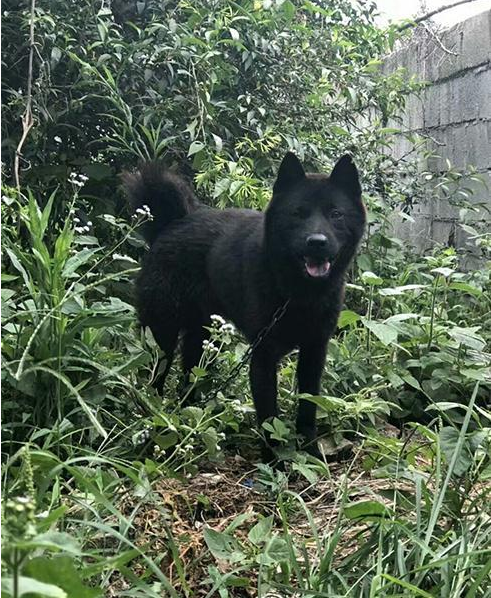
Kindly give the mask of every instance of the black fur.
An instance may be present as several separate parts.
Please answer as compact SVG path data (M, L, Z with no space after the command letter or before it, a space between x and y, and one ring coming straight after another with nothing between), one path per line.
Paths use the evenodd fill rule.
M340 159L329 177L323 174L306 174L295 155L288 153L281 164L270 204L265 212L239 209L218 210L199 204L190 188L179 178L156 165L146 165L135 174L125 175L125 181L133 209L147 203L155 217L144 232L151 246L144 260L137 285L137 308L142 325L150 327L170 366L179 333L182 337L183 368L187 375L198 362L210 315L216 313L232 320L251 343L270 321L275 310L290 299L286 313L251 356L250 381L259 424L278 413L276 370L280 358L298 346L299 354L297 373L299 393L319 394L328 340L334 331L343 299L344 275L363 233L365 216L357 170L349 155ZM317 455L315 416L316 409L313 403L301 399L297 417L297 430L303 436L310 451ZM272 455L267 447L263 457L268 458Z

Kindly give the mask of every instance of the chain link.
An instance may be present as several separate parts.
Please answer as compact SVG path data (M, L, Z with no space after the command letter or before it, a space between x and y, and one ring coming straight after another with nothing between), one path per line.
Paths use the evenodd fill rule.
M223 391L238 375L243 366L244 366L251 356L253 352L262 342L284 315L291 300L289 299L275 311L269 324L260 331L253 342L248 348L240 360L232 369L227 377L218 388L214 390L208 400L215 398L219 392Z

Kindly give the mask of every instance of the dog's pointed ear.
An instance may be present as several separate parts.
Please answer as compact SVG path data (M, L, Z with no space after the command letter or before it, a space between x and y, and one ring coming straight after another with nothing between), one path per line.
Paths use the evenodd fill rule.
M301 163L295 154L291 152L287 152L280 165L276 181L275 181L273 189L274 192L280 192L290 187L305 178L305 172Z
M329 179L334 185L343 190L351 196L357 197L361 195L361 189L358 171L350 155L346 154L340 158L334 167Z

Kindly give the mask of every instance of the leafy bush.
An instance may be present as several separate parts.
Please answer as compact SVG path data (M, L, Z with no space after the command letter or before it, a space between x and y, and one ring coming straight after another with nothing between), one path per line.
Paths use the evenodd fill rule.
M480 229L468 187L476 172L450 169L437 178L423 170L422 140L395 128L408 96L422 87L403 73L383 74L379 64L400 36L395 26L384 30L374 27L375 4L335 0L323 6L307 1L222 2L148 1L12 3L4 2L3 148L4 152L2 293L3 467L3 590L6 595L95 596L103 594L127 596L194 595L200 582L208 595L235 596L248 592L289 594L382 596L405 595L485 596L489 572L489 422L491 302L488 235ZM295 452L290 415L297 399L293 356L282 363L278 382L286 417L265 424L280 443L287 462L285 473L259 465L251 482L233 451L254 462L257 440L246 370L238 367L247 348L242 338L216 320L194 380L203 398L197 406L183 408L178 369L173 367L163 398L150 387L158 369L158 350L152 337L137 326L130 290L143 245L137 229L145 217L126 218L116 175L141 159L160 159L193 178L204 200L219 206L265 207L278 160L287 149L295 150L313 170L327 169L342 152L351 151L362 168L370 227L348 282L346 305L330 347L321 396L309 398L319 404L327 457L350 445L355 455L342 472ZM469 268L468 252L437 246L430 255L417 256L392 233L393 211L409 215L418 202L438 196L458 205L473 257L481 256L480 268ZM202 468L225 467L233 458L236 489L250 488L261 497L261 509L240 508L227 522L199 529L197 511L212 520L209 496L183 491L191 531L180 533L168 488L200 477ZM390 151L396 135L405 135L414 149L402 160L393 159ZM143 533L162 519L160 544L152 545ZM189 559L190 533L198 528L200 553ZM334 516L325 519L317 509L327 499ZM402 429L400 437L387 436L388 420ZM31 9L34 13L33 44L30 39ZM224 493L230 481L225 474L220 485ZM33 127L25 129L32 110Z

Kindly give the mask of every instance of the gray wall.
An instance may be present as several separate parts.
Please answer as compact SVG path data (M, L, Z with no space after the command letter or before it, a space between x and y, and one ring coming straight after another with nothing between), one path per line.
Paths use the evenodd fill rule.
M448 54L433 37L416 33L415 38L408 46L387 58L383 69L388 72L404 66L408 74L430 83L419 98L410 98L401 127L429 137L428 148L439 154L441 159L432 158L420 166L437 173L445 168L445 158L449 159L454 167L463 168L472 164L486 180L489 186L488 190L473 182L468 183L475 191L473 201L484 202L491 208L491 10L472 17L439 35L444 47L457 55ZM450 242L462 247L466 244L466 235L459 226L459 210L451 206L448 201L439 199L436 193L429 193L426 202L415 210L413 223L395 221L398 234L422 251L432 246L435 242L446 243ZM405 154L411 146L401 137L396 143L393 154L397 157Z

